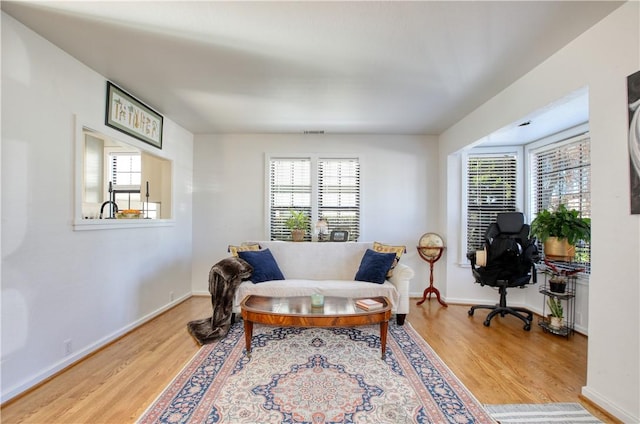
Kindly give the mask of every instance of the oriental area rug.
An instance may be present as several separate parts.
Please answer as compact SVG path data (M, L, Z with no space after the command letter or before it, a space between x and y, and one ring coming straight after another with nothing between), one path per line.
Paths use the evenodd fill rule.
M241 322L233 325L227 337L202 348L138 420L139 424L154 423L311 423L393 423L495 423L491 416L409 324L398 326L393 322L389 323L386 358L381 360L379 326L366 326L351 328L284 328L254 325L251 358L246 356L243 327Z

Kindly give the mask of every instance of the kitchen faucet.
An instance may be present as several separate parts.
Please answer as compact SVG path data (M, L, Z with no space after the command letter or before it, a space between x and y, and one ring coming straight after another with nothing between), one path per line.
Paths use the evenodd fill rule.
M111 204L112 208L110 212L110 216L105 219L112 219L114 218L113 214L118 212L118 208L117 204L113 201L109 200L111 201L106 201L101 205L99 219L103 219L103 215L104 207L109 204Z
M113 214L118 212L118 207L116 203L115 202L115 197L113 189L113 185L112 181L109 181L109 185L108 189L109 195L110 200L105 202L101 205L99 219L103 219L103 214L104 208L107 204L111 204L110 211L110 216L106 219L111 219L115 218Z

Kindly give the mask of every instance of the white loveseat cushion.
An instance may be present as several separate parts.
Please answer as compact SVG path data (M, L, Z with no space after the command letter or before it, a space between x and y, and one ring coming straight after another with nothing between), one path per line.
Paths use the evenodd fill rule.
M259 241L261 248L270 250L286 279L333 280L342 280L353 281L359 267L364 254L367 249L372 247L372 243L334 242L303 242Z

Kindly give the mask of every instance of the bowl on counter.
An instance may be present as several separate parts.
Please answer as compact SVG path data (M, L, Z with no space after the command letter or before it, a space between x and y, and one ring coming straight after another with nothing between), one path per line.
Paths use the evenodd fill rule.
M116 218L119 219L139 219L143 216L140 210L124 210L122 211L116 212Z

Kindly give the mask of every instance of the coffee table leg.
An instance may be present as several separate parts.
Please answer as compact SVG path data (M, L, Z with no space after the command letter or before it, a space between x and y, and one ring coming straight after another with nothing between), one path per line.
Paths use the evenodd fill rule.
M249 321L245 319L244 322L245 337L246 349L247 356L250 357L251 355L251 342L252 338L253 322Z
M388 321L384 321L380 323L380 337L381 345L382 359L385 360L386 356L386 344L388 328Z

